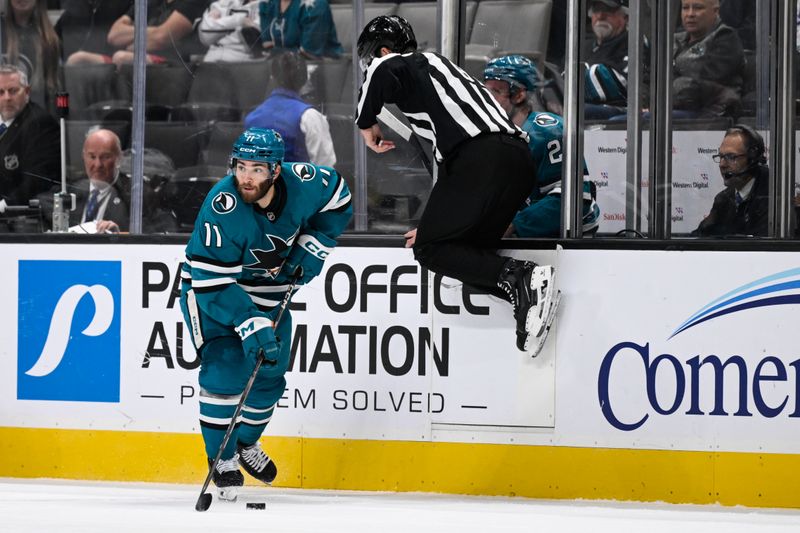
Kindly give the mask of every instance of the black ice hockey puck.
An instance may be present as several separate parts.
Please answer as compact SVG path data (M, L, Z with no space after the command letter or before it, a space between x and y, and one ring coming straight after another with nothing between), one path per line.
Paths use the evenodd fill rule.
M265 510L266 506L267 505L263 502L248 502L250 503L246 503L246 508L249 509L261 510Z

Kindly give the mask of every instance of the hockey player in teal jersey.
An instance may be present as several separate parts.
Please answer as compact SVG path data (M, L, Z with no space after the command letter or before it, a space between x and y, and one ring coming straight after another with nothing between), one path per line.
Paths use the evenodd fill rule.
M243 479L239 466L262 482L271 483L278 472L274 463L260 447L259 441L287 384L284 375L289 365L292 323L288 309L275 329L276 312L295 272L299 273L298 286L307 283L320 273L325 260L352 217L351 194L345 181L334 169L306 163L283 163L284 144L279 134L269 129L249 128L233 144L229 173L211 189L201 208L188 244L181 276L181 307L201 363L199 377L200 426L210 464L215 456L261 351L264 359L235 428L212 477L222 499L235 500Z
M528 58L518 55L497 57L488 62L484 71L485 85L512 120L529 135L529 145L537 170L537 184L526 205L516 215L505 236L532 237L559 237L561 216L561 195L563 119L554 113L533 111L529 98L541 83L537 68ZM599 225L599 208L596 202L595 184L585 179L583 197L583 234L594 233Z

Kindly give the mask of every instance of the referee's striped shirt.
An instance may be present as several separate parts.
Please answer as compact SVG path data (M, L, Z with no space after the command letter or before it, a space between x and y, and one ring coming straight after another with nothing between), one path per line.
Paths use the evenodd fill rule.
M360 91L356 119L358 127L365 130L377 123L376 117L385 103L394 103L407 117L415 133L433 143L435 159L442 163L462 141L487 133L506 133L528 141L528 135L512 122L484 85L447 59L436 53L413 52L404 54L393 53L373 60L366 73L364 83Z

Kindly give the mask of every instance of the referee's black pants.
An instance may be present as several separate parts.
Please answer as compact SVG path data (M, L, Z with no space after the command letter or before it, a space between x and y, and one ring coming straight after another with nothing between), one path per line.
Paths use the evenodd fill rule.
M507 259L496 253L503 235L514 216L534 189L536 172L528 146L523 139L503 134L487 134L464 142L439 166L438 179L432 190L418 226L414 250L415 257L419 263L430 270L459 280L464 283L491 293L496 293L498 278Z

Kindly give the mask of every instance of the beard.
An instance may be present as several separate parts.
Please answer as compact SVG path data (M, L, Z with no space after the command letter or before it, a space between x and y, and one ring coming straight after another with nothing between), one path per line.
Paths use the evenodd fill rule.
M243 201L248 204L251 204L256 202L265 196L273 184L272 180L267 180L255 186L255 189L245 190L236 178L236 184L237 190Z
M592 25L592 29L598 41L603 41L607 39L612 36L614 30L613 26L609 23L601 20Z

